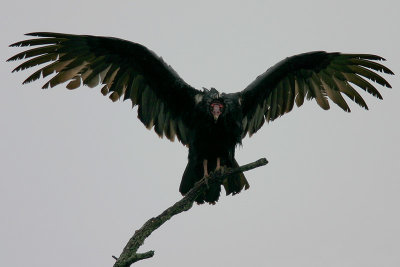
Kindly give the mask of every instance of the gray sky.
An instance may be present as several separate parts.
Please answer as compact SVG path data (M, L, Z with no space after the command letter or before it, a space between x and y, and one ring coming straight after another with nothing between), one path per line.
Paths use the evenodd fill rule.
M187 159L187 151L179 142L172 143L145 129L128 103L113 103L96 89L82 88L70 92L61 86L48 90L40 90L43 80L24 86L20 84L32 70L14 74L9 73L17 63L4 63L6 59L22 50L6 47L11 43L24 39L23 32L46 31L114 36L144 44L161 56L190 84L198 88L214 86L221 91L232 92L241 90L269 67L285 57L304 52L319 50L378 54L388 59L385 65L400 74L398 1L222 1L61 1L57 0L15 1L4 0L0 12L2 34L0 38L2 93L0 100L0 208L2 215L0 222L0 266L113 266L112 254L118 256L132 233L150 217L158 214L180 198L178 187ZM355 104L351 104L352 113L348 114L335 107L325 112L314 102L310 102L264 127L254 137L245 139L237 154L238 163L246 163L265 156L270 162L268 166L246 173L251 189L234 197L222 197L217 206L202 205L174 218L147 239L141 251L152 249L156 251L154 258L140 262L137 266L264 266L271 267L303 266L346 267L400 266L400 193L399 119L400 83L398 77L386 77L394 89L378 87L385 99L381 101L361 92L371 110L362 110Z

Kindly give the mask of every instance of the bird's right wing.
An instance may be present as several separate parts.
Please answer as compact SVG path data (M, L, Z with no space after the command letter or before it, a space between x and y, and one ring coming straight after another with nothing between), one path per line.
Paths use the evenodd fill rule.
M26 35L41 37L11 44L16 47L35 46L40 45L40 47L27 50L12 57L7 61L29 59L14 69L15 72L42 64L48 64L28 77L23 83L27 83L49 75L56 73L42 88L52 87L68 81L67 89L75 89L83 85L94 87L100 84L104 85L101 91L104 95L108 95L114 102L121 97L132 100L133 106L138 105L138 117L148 129L154 127L155 132L160 136L164 136L173 141L176 135L183 144L188 144L189 130L188 123L190 119L187 115L194 110L196 96L204 93L193 88L181 79L176 72L154 53L145 47L139 44L116 38L85 35L75 35L58 33L39 32Z

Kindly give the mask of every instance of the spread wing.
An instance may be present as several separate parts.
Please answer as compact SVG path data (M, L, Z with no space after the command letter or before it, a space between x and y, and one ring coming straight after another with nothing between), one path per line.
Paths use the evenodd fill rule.
M55 74L42 88L52 87L65 82L69 82L66 87L70 89L75 89L83 85L94 87L100 84L104 85L101 91L104 95L109 95L110 99L115 101L121 98L131 100L133 105L138 105L138 117L148 129L154 127L155 132L161 137L165 135L169 139L173 141L176 135L183 144L188 144L189 127L187 127L190 114L195 104L195 96L203 93L190 86L180 78L176 72L154 53L142 45L117 38L82 35L74 35L57 33L37 32L26 35L41 37L11 44L18 47L33 46L39 46L13 56L8 61L28 59L12 71L22 70L42 64L46 64L27 78L23 83L28 83L51 74Z
M302 105L305 99L315 99L319 106L326 110L330 108L328 98L345 111L350 113L350 109L342 95L345 95L363 108L368 109L367 105L359 93L354 89L354 85L382 100L382 97L378 91L366 78L383 86L391 88L390 84L375 72L383 72L389 74L394 74L388 68L376 62L385 60L380 56L365 54L346 54L317 51L288 57L269 69L248 86L241 92L237 93L241 100L243 115L243 138L248 132L250 136L261 128L265 121L269 122L291 111L295 102L298 107Z

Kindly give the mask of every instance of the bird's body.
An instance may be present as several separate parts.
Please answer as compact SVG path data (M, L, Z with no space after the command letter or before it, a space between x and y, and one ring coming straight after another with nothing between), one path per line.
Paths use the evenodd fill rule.
M232 94L220 94L216 89L212 88L211 90L204 90L204 96L196 104L190 126L192 134L188 145L189 149L188 164L183 175L180 190L181 194L185 194L193 187L194 183L201 179L205 173L204 160L207 160L207 173L214 171L217 167L217 160L219 160L221 166L232 167L238 167L234 158L235 152L235 147L241 143L243 130L241 122L242 118L239 99ZM249 188L247 181L242 173L233 177L229 177L227 181L224 185L227 194L240 192L243 187ZM202 203L204 200L211 203L215 203L218 199L220 190L220 186L215 186L207 191L206 195L198 198L198 203ZM222 104L223 112L216 121L210 111L210 106L214 103Z
M241 92L228 94L220 93L215 88L198 90L187 84L176 72L154 53L142 45L117 38L44 32L28 34L39 38L14 43L10 46L40 46L15 55L10 60L29 59L13 70L18 71L45 63L49 63L24 80L24 84L52 74L56 74L42 88L49 88L68 81L67 89L75 89L82 85L93 87L102 84L101 92L115 101L122 97L132 101L133 106L138 106L138 117L147 128L152 129L161 137L165 136L172 141L177 137L180 142L189 148L188 162L182 178L180 192L185 195L196 182L214 170L222 170L226 167L236 167L235 149L246 135L250 136L259 130L265 123L273 120L291 111L294 105L301 106L305 100L315 99L319 106L324 109L330 109L328 98L348 113L350 109L343 97L344 95L362 107L368 109L364 99L353 87L354 85L381 99L380 93L366 78L383 86L390 87L389 83L375 72L393 73L388 68L377 62L385 59L375 55L330 53L319 51L297 55L284 59L261 75ZM222 183L227 194L235 194L250 186L242 173L228 178ZM199 203L215 203L220 195L221 185L214 185L195 200Z

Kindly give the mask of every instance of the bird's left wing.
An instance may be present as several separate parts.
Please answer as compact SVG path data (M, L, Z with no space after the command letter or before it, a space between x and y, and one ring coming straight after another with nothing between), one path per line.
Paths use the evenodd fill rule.
M301 106L305 98L308 100L315 99L321 108L326 110L330 108L328 98L330 99L344 110L350 112L349 108L342 95L345 95L362 107L368 109L367 105L361 96L353 87L355 85L376 97L382 99L381 95L375 87L363 77L390 88L390 84L386 80L376 73L377 71L389 74L394 74L391 70L375 61L383 61L382 57L366 54L351 54L331 53L316 51L286 58L269 69L243 90L237 93L242 105L243 119L243 138L248 132L250 136L261 128L265 121L269 122L291 111L294 105Z
M196 95L203 93L191 87L169 66L157 55L145 47L139 44L116 38L85 35L77 35L43 32L26 34L40 38L22 41L9 45L18 47L33 46L39 46L13 56L7 61L29 59L14 69L15 72L42 64L48 64L32 74L23 82L24 84L55 73L55 75L42 88L52 87L68 81L67 89L75 89L82 85L94 87L100 84L105 85L100 91L105 95L109 94L110 99L115 101L121 98L132 100L133 106L138 105L138 117L148 129L154 126L155 132L160 136L164 136L173 141L176 135L183 144L188 144L188 135L190 130L187 125L190 118L186 117L194 107Z

